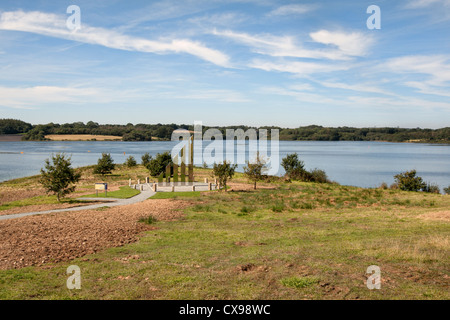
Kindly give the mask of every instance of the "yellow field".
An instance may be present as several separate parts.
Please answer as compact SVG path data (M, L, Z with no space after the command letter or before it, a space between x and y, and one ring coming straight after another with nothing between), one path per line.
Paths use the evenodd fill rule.
M118 140L122 141L122 137L118 136L98 135L48 135L44 138L54 141L87 141L94 140L94 139L98 141L113 140L117 141Z

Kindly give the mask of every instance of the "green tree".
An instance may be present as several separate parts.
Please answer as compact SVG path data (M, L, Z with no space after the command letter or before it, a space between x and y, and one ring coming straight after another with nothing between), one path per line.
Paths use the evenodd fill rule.
M247 161L247 165L244 168L244 173L247 178L254 183L254 189L256 190L257 181L263 180L264 176L264 174L267 170L267 165L265 160L260 156L258 151L256 158L254 162L251 162Z
M104 175L112 173L112 172L115 168L115 164L110 154L103 153L101 158L99 159L97 164L94 169L93 173L96 174L100 174L104 176Z
M237 165L231 165L231 163L224 160L222 164L218 164L214 163L213 170L213 176L217 178L220 185L224 187L226 193L227 187L227 181L232 179L235 173L235 169L237 168Z
M299 179L304 177L306 171L304 168L304 162L300 160L299 161L298 154L294 153L296 154L289 154L284 158L282 160L281 164L285 171L286 171L286 175L291 179Z
M134 157L133 156L129 156L126 160L124 164L125 164L125 166L129 168L136 167L137 165L137 163Z
M47 191L45 192L56 194L58 201L59 201L68 194L74 192L76 187L75 185L79 180L81 176L81 173L75 171L71 166L71 158L59 153L54 156L52 154L51 163L49 158L45 160L45 168L41 168L41 176L39 181Z
M172 158L168 151L166 152L161 154L157 154L157 155L154 159L150 157L151 159L146 167L150 172L150 175L154 177L158 176L162 173L165 173L166 168L169 164L172 165L173 163Z
M416 192L426 188L426 184L421 177L417 176L416 175L416 170L410 170L412 171L407 171L403 173L398 174L394 176L395 181L398 186L399 189L405 191L416 191Z

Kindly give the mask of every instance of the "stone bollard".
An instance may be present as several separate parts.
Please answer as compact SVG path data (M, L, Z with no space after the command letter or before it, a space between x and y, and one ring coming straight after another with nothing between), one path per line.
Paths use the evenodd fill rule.
M212 191L212 183L209 183L209 191Z
M146 183L148 184L150 180L150 178L148 177L146 177Z
M172 186L171 191L171 192L175 192L175 186Z
M132 179L129 179L129 187L133 186L132 185Z
M144 191L144 185L140 185L140 191Z
M207 185L208 183L208 178L205 178L204 180Z
M153 191L156 192L157 192L157 185L155 182L153 185Z
M137 182L138 185L142 184L140 183L140 179L138 179Z
M192 191L195 192L196 186L194 184L192 187Z

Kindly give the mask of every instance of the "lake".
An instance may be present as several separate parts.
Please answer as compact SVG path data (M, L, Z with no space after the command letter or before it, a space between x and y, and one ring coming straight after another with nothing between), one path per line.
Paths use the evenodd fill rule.
M450 146L446 145L402 143L374 142L355 142L345 141L331 142L309 141L280 141L280 160L288 154L293 153L298 153L300 159L304 161L307 169L319 168L325 170L330 179L344 185L348 185L364 187L377 187L383 182L390 184L394 182L393 176L398 173L413 169L417 170L419 176L423 177L425 181L435 183L442 189L450 185ZM139 163L142 155L147 152L153 155L171 150L175 142L107 142L94 141L72 142L63 142L0 142L0 181L2 181L39 174L45 160L55 153L62 152L72 156L72 162L74 167L90 165L95 164L103 152L110 153L116 163L123 163L128 156L133 155ZM278 174L284 174L282 167ZM237 170L242 172L242 165Z

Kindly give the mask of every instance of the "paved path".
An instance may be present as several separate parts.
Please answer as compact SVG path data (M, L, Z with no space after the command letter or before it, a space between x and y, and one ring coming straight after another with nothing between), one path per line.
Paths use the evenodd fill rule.
M0 216L0 221L20 218L28 216L39 215L62 212L70 212L96 209L104 207L113 207L127 205L141 202L146 200L156 194L152 189L152 184L143 184L143 189L140 194L128 199L106 198L81 198L77 200L94 201L101 201L101 203L91 205L74 207L70 208L50 210L48 211L31 212ZM175 192L183 192L192 191L192 186L180 186L176 185ZM209 188L208 184L196 183L196 191L208 191ZM172 188L171 186L162 186L157 188L159 192L171 192ZM136 186L137 190L141 186ZM132 187L135 188L134 184Z
M103 207L112 207L132 204L144 201L156 194L150 189L148 190L143 190L140 194L128 199L102 198L82 198L78 200L97 201L103 201L101 203L91 205L75 207L70 208L36 212L32 212L0 216L0 221L6 220L15 219L28 216L62 212L69 212L85 210L97 209Z

